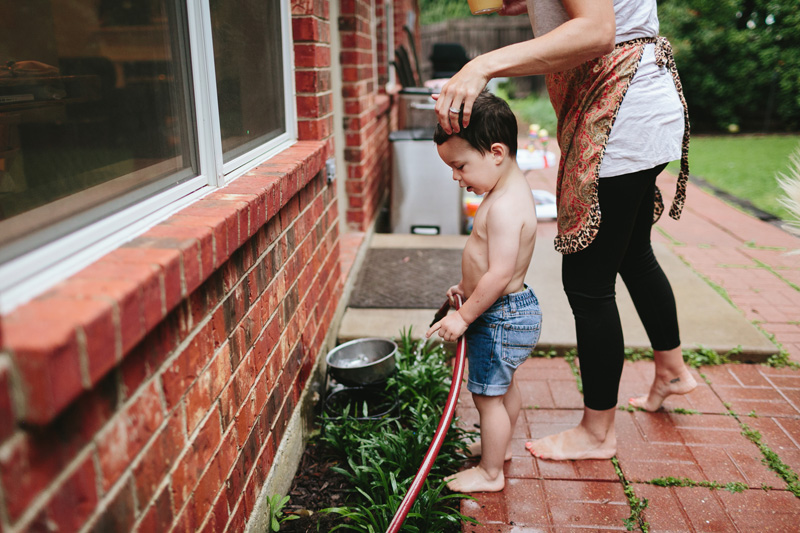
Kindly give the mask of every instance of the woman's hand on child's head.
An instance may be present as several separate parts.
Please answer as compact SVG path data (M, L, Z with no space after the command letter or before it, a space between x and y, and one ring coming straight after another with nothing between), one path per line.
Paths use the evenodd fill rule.
M465 128L469 125L473 104L477 97L486 86L490 78L481 55L468 63L445 83L438 95L432 95L436 101L435 110L439 123L447 134L458 133L461 128Z
M429 338L438 331L439 336L445 341L455 341L462 336L468 327L467 323L463 318L460 313L456 312L450 314L432 326L426 333L426 338Z

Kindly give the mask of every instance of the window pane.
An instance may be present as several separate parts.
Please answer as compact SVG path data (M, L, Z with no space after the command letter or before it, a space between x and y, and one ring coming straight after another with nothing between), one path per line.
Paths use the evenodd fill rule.
M211 0L211 16L223 154L225 163L285 132L284 90L280 0Z
M0 70L0 245L4 245L0 261L9 259L8 243L50 225L63 234L137 201L197 174L195 134L189 111L192 107L186 23L183 1L174 0L26 0L22 2L4 2L0 19L0 66L12 62Z

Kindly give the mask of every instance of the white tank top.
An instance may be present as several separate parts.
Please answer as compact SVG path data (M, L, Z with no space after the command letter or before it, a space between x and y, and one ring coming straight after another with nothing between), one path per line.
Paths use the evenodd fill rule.
M661 68L655 63L654 44L647 44L639 68L624 98L611 132L599 173L600 177L610 177L644 170L681 158L681 146L684 129L683 109L672 76L666 68ZM643 37L657 37L659 32L656 0L614 0L616 27L616 43ZM541 36L567 21L569 18L560 0L527 0L528 12L535 37Z

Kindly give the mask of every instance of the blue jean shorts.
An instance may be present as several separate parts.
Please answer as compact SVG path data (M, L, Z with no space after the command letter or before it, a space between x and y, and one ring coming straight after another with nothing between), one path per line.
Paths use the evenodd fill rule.
M469 373L467 388L472 393L488 396L497 396L505 394L509 387L514 372L529 356L539 339L542 317L538 301L532 289L527 287L523 291L502 296L488 309L469 326L465 334Z

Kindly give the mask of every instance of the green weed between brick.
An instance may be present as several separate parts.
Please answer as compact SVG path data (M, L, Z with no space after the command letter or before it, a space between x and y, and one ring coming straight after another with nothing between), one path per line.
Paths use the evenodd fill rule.
M731 359L742 353L742 347L738 346L728 352L721 354L712 349L702 346L692 349L684 349L682 353L685 363L694 368L727 364L739 364L739 362ZM781 348L779 353L769 357L762 365L777 368L789 367L795 369L800 369L800 364L790 360L788 352ZM569 364L571 371L575 378L578 391L583 395L583 386L579 367L576 361L578 357L577 349L571 349L563 355L565 361ZM653 361L653 349L643 349L625 348L624 357L628 362ZM535 350L530 357L554 358L559 356L557 350ZM698 414L698 411L674 409L675 413L682 414ZM630 412L641 410L630 406L619 406L618 409ZM708 378L701 372L700 377L709 385L711 384Z
M741 420L737 414L733 411L730 403L723 402L727 415L736 419L742 429L742 434L757 446L762 455L762 462L771 470L787 483L787 489L800 499L800 476L782 461L780 457L763 442L760 432L751 428ZM689 486L674 484L684 482L693 483L697 486L704 486L708 483L716 484L716 482L696 482L683 478L658 478L648 483L655 484L666 483L661 486ZM745 485L734 482L721 486L732 492L739 492L746 489ZM711 387L712 381L703 373L699 373L700 377ZM755 411L751 411L747 416L752 417L759 417ZM762 489L766 491L773 488L762 484ZM788 361L784 366L796 366L793 362ZM769 367L775 365L774 360L771 365L768 360ZM712 489L721 487L708 487Z
M739 363L731 360L731 356L741 353L741 347L736 348L724 354L720 354L714 350L700 346L695 349L689 349L683 350L683 358L689 366L696 368L715 365ZM578 355L577 349L572 349L566 352L563 356L576 380L577 389L582 395L583 389L579 366L576 362ZM624 354L625 359L632 362L653 360L653 349L643 349L626 348ZM544 351L538 350L531 353L531 357L554 358L559 356L555 350ZM632 412L634 408L628 409L620 408ZM793 364L788 361L787 365Z
M794 289L796 291L800 291L800 286L797 285L781 275L769 265L755 258L754 260L758 266L767 270Z
M439 342L413 341L410 329L403 331L398 341L397 372L388 382L387 387L391 394L397 393L400 405L397 417L374 420L360 420L352 415L361 406L346 406L336 420L323 418L324 430L321 437L327 451L339 464L332 469L344 476L355 488L346 506L327 509L323 511L337 514L346 519L331 530L343 529L364 532L382 532L386 530L417 472L437 428L449 391L452 370L446 365L447 353ZM454 421L448 432L439 454L423 487L403 526L403 530L414 533L460 531L463 520L477 524L476 520L459 513L459 501L469 496L448 493L444 477L456 471L466 457L464 452L475 435L456 426Z
M686 244L676 239L670 234L662 228L657 225L655 227L656 231L669 240L673 246L684 246Z
M731 482L724 484L714 481L697 481L686 478L662 477L645 482L654 486L666 487L704 487L713 490L723 489L733 493L739 493L747 490L748 486L740 482Z
M675 408L671 411L677 414L692 415L701 414L698 410L682 408Z
M764 363L764 365L776 368L783 368L787 367L795 369L795 370L800 369L800 364L790 360L788 351L781 347L779 353L770 356ZM771 335L773 341L774 343L774 335Z
M765 444L763 443L761 434L740 421L742 429L742 434L757 446L761 452L763 456L762 462L773 471L787 483L788 490L797 497L800 498L800 478L789 466L784 463L778 455Z
M631 512L630 516L622 522L628 531L632 531L638 527L644 533L649 532L649 525L645 520L642 513L648 506L648 500L645 498L638 498L631 483L627 481L622 471L617 458L613 457L611 461L614 466L616 473L622 484L624 492L628 501Z
M739 346L723 354L718 353L714 350L701 346L694 349L684 349L682 352L684 361L690 366L694 368L698 368L702 366L712 366L725 364L738 363L730 358L741 353L741 347ZM653 360L653 353L652 349L643 350L630 348L625 348L625 359L632 362L648 360L649 361Z
M742 435L755 444L758 448L762 455L762 463L765 465L787 483L788 490L797 497L800 498L800 477L786 464L782 460L779 455L762 442L762 437L760 432L751 428L745 423L740 418L733 410L729 403L725 402L723 404L727 410L726 414L736 419L742 430ZM702 377L711 385L709 380L701 374ZM756 413L751 412L751 415Z
M694 268L686 259L679 255L679 258L691 269L716 292L724 299L733 307L738 309L738 308L730 297L726 290L721 286L714 282L707 276L701 273Z

